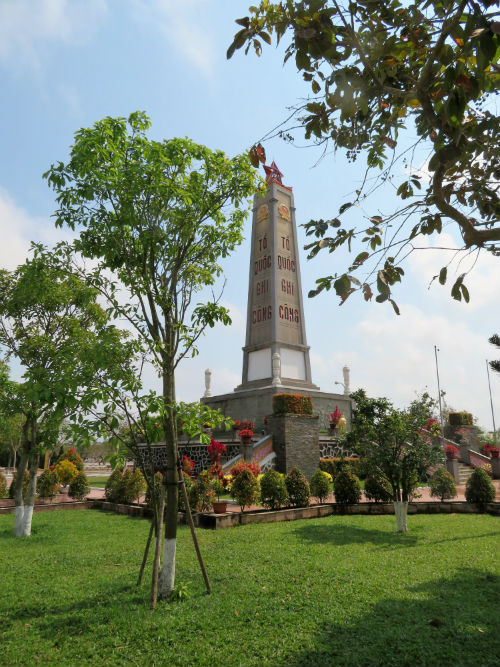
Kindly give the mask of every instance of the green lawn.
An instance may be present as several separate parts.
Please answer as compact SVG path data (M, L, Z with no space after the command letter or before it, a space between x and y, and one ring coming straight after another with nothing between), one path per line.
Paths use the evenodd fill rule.
M92 487L105 488L109 475L104 475L106 476L89 476L87 477L89 485Z
M488 515L422 515L409 517L409 534L397 535L394 517L337 516L314 520L243 526L219 531L197 531L214 592L206 596L188 529L179 530L177 581L186 584L191 594L185 602L161 603L155 613L148 608L151 563L140 590L135 584L149 522L90 510L39 513L34 516L32 538L13 539L14 515L0 516L0 570L2 577L0 604L0 665L98 666L102 665L137 666L195 665L224 667L269 665L380 666L484 667L500 665L498 535L499 519Z

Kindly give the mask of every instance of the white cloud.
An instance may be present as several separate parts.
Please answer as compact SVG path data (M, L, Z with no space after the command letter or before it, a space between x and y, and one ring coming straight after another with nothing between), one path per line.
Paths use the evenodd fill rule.
M210 78L214 72L216 56L216 48L211 37L200 23L199 16L201 5L206 4L204 0L157 0L137 0L135 14L138 19L142 20L146 19L159 28L173 47L206 77Z
M441 287L436 279L433 284L429 293L430 298L441 299L443 290L448 296L452 286L460 274L468 272L463 282L469 290L470 301L467 307L467 312L476 311L495 302L498 295L498 288L500 284L500 264L497 258L485 251L481 251L478 258L476 251L466 256L461 252L448 268L448 278L445 286ZM429 285L433 277L454 258L458 247L451 235L446 232L431 238L425 236L420 238L418 246L424 248L411 254L408 261L411 269L419 281L425 285ZM452 309L456 310L462 306L449 297L446 307L448 311ZM450 250L440 248L450 248Z
M0 188L0 237L3 241L0 245L0 268L11 270L26 260L31 240L51 245L61 240L70 238L70 233L55 228L53 224L46 218L30 216L28 212L16 203L13 199L4 189Z
M100 24L107 12L106 0L4 0L0 5L0 63L26 64L36 68L40 67L42 53L49 43L75 44L85 44L92 36L96 26Z

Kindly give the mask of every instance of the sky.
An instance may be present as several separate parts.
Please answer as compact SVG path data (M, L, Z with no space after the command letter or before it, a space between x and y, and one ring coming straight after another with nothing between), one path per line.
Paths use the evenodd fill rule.
M309 93L291 58L283 67L283 50L267 47L261 58L239 51L227 62L225 52L238 28L234 20L248 13L248 0L0 0L0 78L3 101L0 111L0 267L11 270L25 260L31 240L52 244L65 237L65 232L55 229L51 217L56 207L54 195L41 176L53 162L66 161L75 131L107 116L125 116L137 109L145 110L152 120L151 138L159 139L184 136L231 155L244 151L287 117L287 109ZM487 337L499 331L500 261L482 253L467 281L471 303L452 301L447 287L429 283L450 255L439 247L453 247L459 242L453 225L447 225L440 237L426 237L420 245L429 247L408 257L404 283L393 292L402 314L398 317L388 304L366 303L354 294L342 307L330 291L310 300L306 297L318 278L344 268L346 257L321 253L309 262L303 250L300 257L306 326L314 382L327 392L341 391L342 368L346 363L351 369L351 389L364 388L370 396L386 396L402 408L424 390L438 398L434 346L438 346L439 375L447 403L455 409L471 411L485 430L493 430L485 360L496 357ZM248 283L249 241L252 221L247 219L244 243L223 263L225 284L223 301L230 309L233 326L210 329L199 345L199 355L182 363L176 377L178 400L196 401L204 394L204 369L212 369L212 394L231 392L241 381ZM269 163L273 158L283 173L283 183L293 187L300 247L308 241L301 225L313 218L331 219L359 186L364 172L361 160L350 164L340 151L323 156L299 136L296 147L277 139L265 143ZM391 192L375 197L369 210L355 209L350 216L382 214L391 207ZM500 425L500 377L490 372L496 425ZM159 389L159 382L150 371L148 382Z

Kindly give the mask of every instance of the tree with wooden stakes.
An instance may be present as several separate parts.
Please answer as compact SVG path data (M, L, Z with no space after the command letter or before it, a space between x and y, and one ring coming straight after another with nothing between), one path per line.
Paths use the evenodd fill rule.
M162 408L159 413L164 433L167 464L163 490L166 497L165 530L162 567L157 586L159 598L167 597L174 588L177 521L178 471L175 372L182 358L196 353L196 343L207 326L213 327L217 322L230 323L229 313L216 296L194 306L193 299L202 289L211 287L222 271L219 262L241 242L243 224L249 209L249 200L256 188L257 177L246 154L231 158L186 139L154 141L146 137L151 122L143 112L134 112L127 118L106 118L76 133L68 162L53 165L44 176L57 193L56 225L81 231L74 245L76 251L98 263L92 282L108 300L110 310L116 317L125 318L135 330L162 379ZM153 589L152 604L156 605L156 581Z
M8 357L15 357L21 364L24 372L21 382L7 381L0 392L0 413L22 416L22 439L18 461L14 498L16 507L15 536L30 536L36 485L36 477L40 453L54 444L63 420L94 400L93 387L98 374L111 371L113 358L123 358L122 333L109 323L109 316L96 301L98 292L69 270L65 260L41 246L32 246L33 256L13 271L0 270L0 345L6 350ZM23 497L23 479L25 470L29 470L30 479L26 497Z

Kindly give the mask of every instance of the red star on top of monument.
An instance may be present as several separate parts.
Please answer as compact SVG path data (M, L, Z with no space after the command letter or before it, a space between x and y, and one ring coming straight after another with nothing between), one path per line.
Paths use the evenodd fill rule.
M270 167L264 165L264 169L266 174L266 184L269 185L273 183L277 183L290 190L292 190L282 183L282 178L283 174L282 173L277 166L274 159Z

